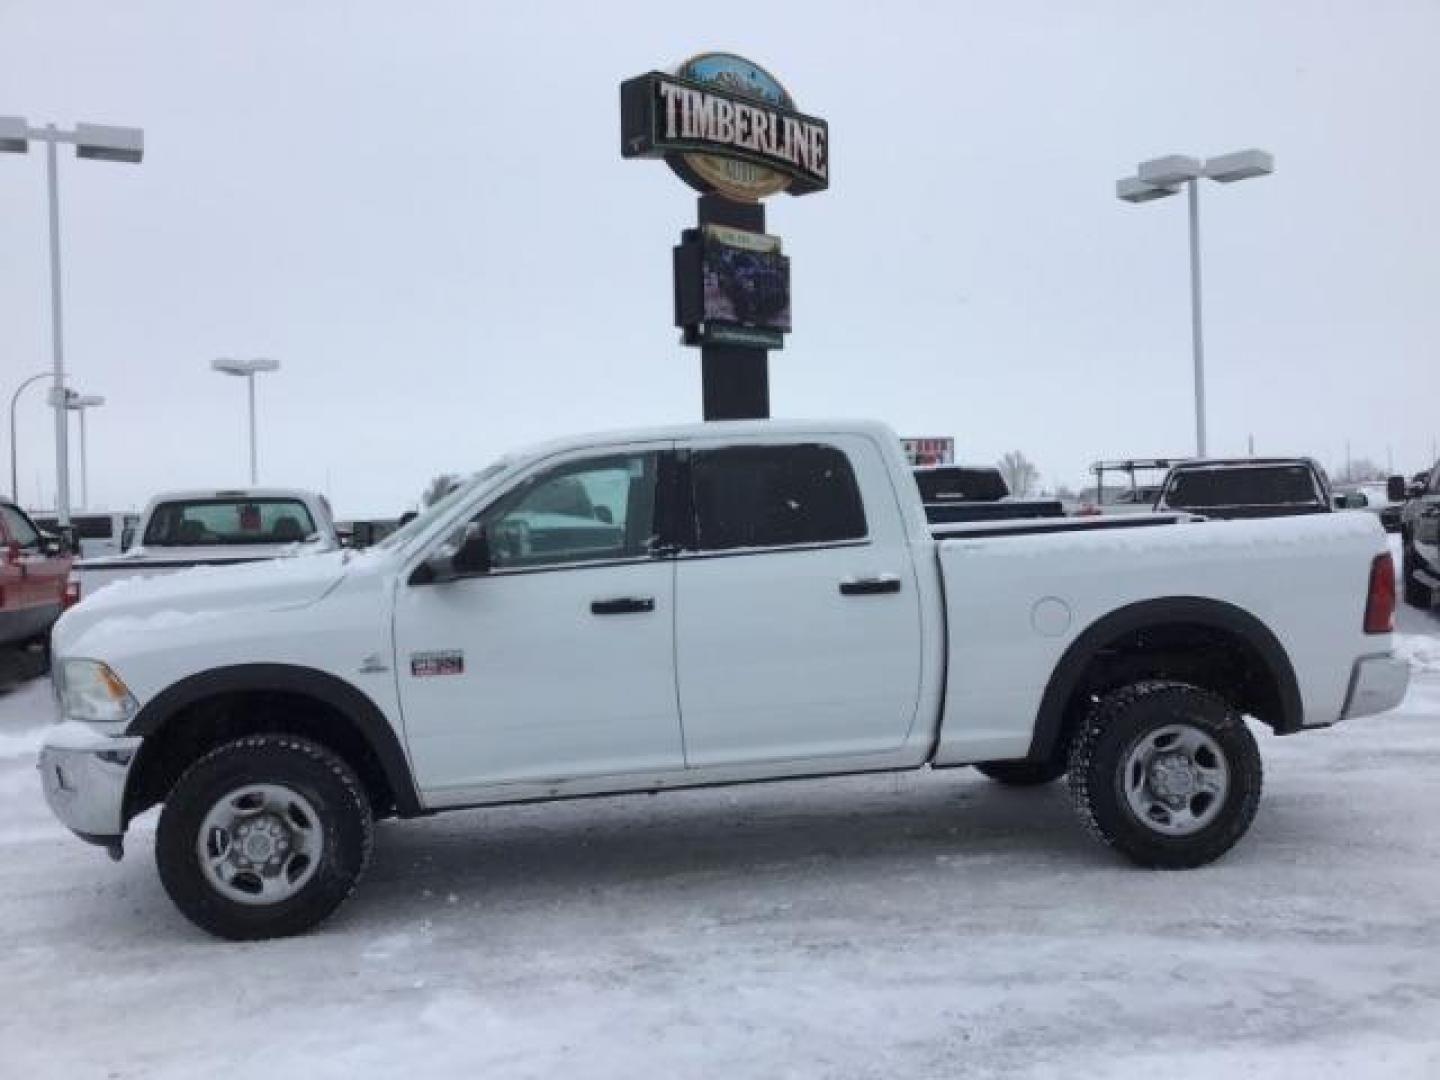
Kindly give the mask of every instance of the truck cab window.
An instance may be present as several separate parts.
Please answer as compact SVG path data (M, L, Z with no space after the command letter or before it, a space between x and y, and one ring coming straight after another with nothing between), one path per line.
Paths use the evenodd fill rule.
M842 450L820 443L767 446L735 446L695 452L692 469L697 543L702 552L817 544L863 539L867 533L863 504L853 469Z
M478 519L487 531L493 569L523 568L643 557L649 553L653 530L656 483L656 454L640 453L609 456L565 464L543 474L485 511Z
M266 544L302 542L315 534L316 528L308 508L299 500L275 498L217 498L163 502L152 511L142 542L148 547Z

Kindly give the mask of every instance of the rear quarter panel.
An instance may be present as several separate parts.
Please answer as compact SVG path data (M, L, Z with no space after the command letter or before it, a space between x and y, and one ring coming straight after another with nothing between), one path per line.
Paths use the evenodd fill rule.
M1248 612L1270 628L1290 658L1299 685L1307 725L1334 722L1341 712L1355 658L1390 650L1389 635L1365 635L1362 624L1372 560L1387 550L1383 532L1371 515L1328 514L1267 521L1213 521L1109 531L947 540L938 544L949 632L947 689L936 761L940 764L1023 757L1027 753L1041 700L1052 672L1070 644L1099 618L1133 603L1167 597L1198 597L1222 601Z

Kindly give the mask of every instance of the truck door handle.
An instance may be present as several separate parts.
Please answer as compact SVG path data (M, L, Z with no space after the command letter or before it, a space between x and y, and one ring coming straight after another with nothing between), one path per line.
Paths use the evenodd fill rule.
M646 597L618 597L591 601L590 611L595 615L611 615L654 612L655 606L654 598Z
M899 576L894 574L881 574L876 576L843 579L839 584L840 593L847 596L892 593L901 592L901 582Z

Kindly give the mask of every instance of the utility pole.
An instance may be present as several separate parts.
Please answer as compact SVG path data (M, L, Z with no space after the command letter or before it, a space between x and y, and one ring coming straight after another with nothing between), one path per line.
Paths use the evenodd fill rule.
M1171 155L1140 163L1135 176L1121 179L1116 183L1116 194L1123 202L1142 203L1175 194L1183 187L1187 190L1191 305L1192 351L1196 439L1196 457L1207 456L1207 433L1202 304L1198 181L1203 178L1226 184L1272 173L1274 168L1273 158L1268 152L1252 149L1214 157L1206 161L1184 155Z
M72 130L62 130L52 123L33 128L21 117L0 116L0 152L27 153L31 141L44 142L46 150L52 354L52 380L49 402L55 412L56 496L54 504L59 528L64 533L70 526L70 509L67 390L64 362L60 225L57 148L60 143L73 144L78 158L137 164L143 160L143 130L81 123Z

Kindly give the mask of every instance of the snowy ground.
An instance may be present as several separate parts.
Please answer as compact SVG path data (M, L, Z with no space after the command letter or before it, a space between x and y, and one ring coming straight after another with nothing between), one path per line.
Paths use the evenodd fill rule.
M1401 711L1295 739L1263 737L1267 789L1252 833L1222 862L1199 872L1134 871L1092 843L1075 824L1061 788L1008 792L969 772L827 781L473 812L381 827L374 868L358 895L326 927L302 939L254 945L220 944L191 929L166 900L151 864L153 817L138 823L121 865L69 837L46 812L31 762L52 705L44 682L26 682L0 701L0 1076L21 1078L430 1077L765 1077L1216 1076L1336 1078L1440 1077L1440 620L1404 610L1400 642L1417 674Z

